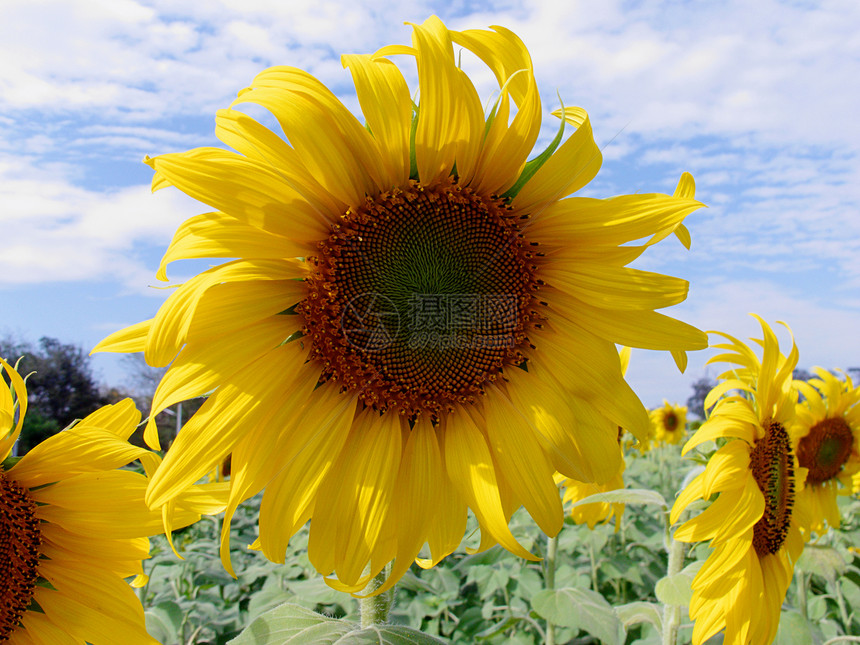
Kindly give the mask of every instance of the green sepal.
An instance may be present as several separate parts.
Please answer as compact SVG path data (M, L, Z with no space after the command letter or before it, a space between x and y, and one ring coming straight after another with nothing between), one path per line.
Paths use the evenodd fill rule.
M419 105L413 101L412 104L413 114L410 131L409 147L410 169L410 179L417 181L419 181L415 143L419 112Z
M19 456L9 456L4 460L0 463L0 467L3 471L7 471L13 467L23 457Z

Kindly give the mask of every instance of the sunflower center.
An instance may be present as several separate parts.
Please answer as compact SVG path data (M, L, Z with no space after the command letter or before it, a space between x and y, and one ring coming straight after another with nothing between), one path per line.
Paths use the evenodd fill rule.
M33 597L38 576L37 568L42 538L39 521L35 514L36 506L28 491L9 478L0 466L0 642L5 642L18 626Z
M808 468L807 482L811 484L818 484L836 477L850 456L853 445L853 433L844 419L840 418L827 418L812 426L808 434L801 439L798 446L798 462L800 466Z
M674 413L670 413L665 416L664 424L667 430L671 431L675 430L678 424L678 419Z
M764 425L765 435L756 442L750 456L750 466L754 479L764 496L765 508L762 517L754 526L753 545L759 558L777 553L785 541L789 529L794 498L794 480L793 463L789 436L782 424L769 419Z
M523 363L528 330L540 319L533 293L538 287L531 245L522 239L519 220L506 208L503 200L484 197L450 179L427 186L414 182L366 200L364 205L343 215L332 236L319 243L319 255L309 259L308 297L296 309L305 319L304 333L312 342L311 357L323 362L323 380L335 379L345 391L355 390L364 403L381 411L393 409L411 417L427 410L435 414L456 404L474 402L487 382L497 379L505 366Z

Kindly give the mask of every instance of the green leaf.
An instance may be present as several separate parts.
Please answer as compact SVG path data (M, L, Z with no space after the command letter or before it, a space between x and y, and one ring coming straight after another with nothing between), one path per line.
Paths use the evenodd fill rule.
M161 644L168 645L176 643L184 615L178 604L172 601L163 601L145 611L145 626L148 633Z
M587 589L571 588L563 588L554 590L545 590L535 595L532 601L532 607L540 616L558 626L580 629L597 638L607 645L621 645L625 639L624 629L621 622L608 602L599 594Z
M230 645L259 645L270 644L297 645L332 644L355 628L354 624L326 617L303 607L288 602L262 614L253 621L234 639L229 641Z
M667 503L663 497L655 491L646 489L620 489L596 494L587 497L573 504L572 507L586 504L599 502L633 504L648 504L666 507Z
M694 577L686 573L681 572L672 576L665 577L657 581L655 588L655 592L658 600L665 605L678 606L688 606L692 595L692 590L691 585Z
M783 612L780 618L779 628L775 639L773 645L812 645L813 639L810 625L806 619L798 612L794 611Z
M847 570L847 565L842 555L835 549L829 546L810 544L806 544L796 565L800 569L823 577L832 583Z
M445 641L405 626L399 625L378 625L350 632L337 641L338 645L445 645Z
M637 601L616 607L616 612L623 625L625 628L642 623L648 623L654 626L658 631L662 633L662 613L660 607L654 603Z
M399 625L376 625L363 629L352 623L327 617L295 604L285 603L259 616L238 636L229 642L230 645L331 645L335 643L342 645L444 645L444 641L407 627Z

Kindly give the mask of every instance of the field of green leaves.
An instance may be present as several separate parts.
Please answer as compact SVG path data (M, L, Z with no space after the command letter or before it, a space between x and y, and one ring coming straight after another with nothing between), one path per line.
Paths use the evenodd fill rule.
M549 544L523 510L513 516L510 527L520 543L544 560L530 563L496 547L481 553L466 553L480 541L476 530L464 541L459 550L432 569L422 570L415 565L396 587L387 625L360 630L358 600L328 587L311 566L306 555L307 533L303 530L291 541L284 565L273 564L247 546L255 540L259 498L252 499L234 516L231 541L236 580L225 572L217 556L220 519L208 518L173 535L183 560L177 559L164 538L153 539L153 557L143 565L151 580L139 590L146 612L147 630L164 645L281 643L413 643L560 644L655 645L691 642L692 625L687 612L692 579L710 549L706 544L686 545L672 541L667 512L683 482L701 463L680 455L680 445L662 445L642 455L635 451L627 452L626 489L605 495L623 497L627 504L619 526L610 521L591 530L568 519L554 546L555 556L546 558ZM785 601L776 642L780 645L817 645L860 642L860 605L860 502L848 495L839 500L844 525L806 546ZM669 551L683 557L668 576ZM674 623L679 626L676 642L671 640L674 630L663 628ZM719 634L707 643L723 642Z

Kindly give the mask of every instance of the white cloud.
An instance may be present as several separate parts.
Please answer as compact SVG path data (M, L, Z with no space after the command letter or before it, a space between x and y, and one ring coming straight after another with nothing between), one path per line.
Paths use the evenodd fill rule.
M165 190L152 195L148 186L133 186L106 193L79 188L55 170L46 171L20 161L0 158L0 202L5 206L0 213L0 224L4 232L3 250L0 254L0 285L29 284L75 281L112 281L144 293L143 287L154 282L152 260L145 257L140 248L148 245L163 249L180 222L201 210L200 205L174 190Z

